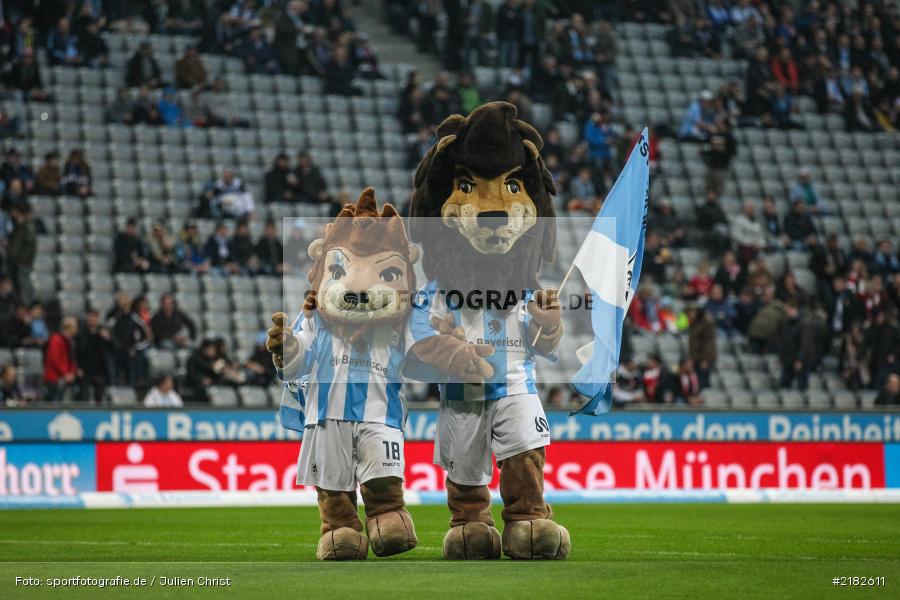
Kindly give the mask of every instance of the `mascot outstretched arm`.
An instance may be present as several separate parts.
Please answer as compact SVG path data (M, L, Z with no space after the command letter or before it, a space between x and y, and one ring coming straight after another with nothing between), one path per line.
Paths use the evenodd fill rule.
M302 445L298 463L297 483L317 487L322 532L316 555L321 560L366 559L369 543L377 557L406 552L418 544L412 520L403 503L403 429L406 413L401 367L406 354L410 294L415 288L414 264L419 251L408 242L401 218L389 203L379 213L372 188L367 188L355 205L346 204L334 222L327 225L325 237L312 242L308 251L314 263L308 277L312 287L294 327L285 313L276 313L266 342L281 380L305 416ZM367 538L357 512L357 488L359 484L365 510Z
M452 115L438 127L438 141L422 161L416 173L410 225L411 237L422 245L424 270L429 280L416 296L411 324L413 341L410 357L444 373L436 438L435 461L448 472L446 483L451 520L442 549L447 559L499 559L501 551L514 559L559 559L567 557L571 545L567 530L553 521L551 508L543 497L545 448L550 442L549 430L534 378L534 356L553 354L564 331L556 290L540 288L537 275L542 262L554 260L555 224L551 197L556 190L540 156L542 141L536 130L518 119L514 105L494 101L475 110L467 117ZM502 541L491 515L489 486L493 470L492 454L499 465L504 527Z

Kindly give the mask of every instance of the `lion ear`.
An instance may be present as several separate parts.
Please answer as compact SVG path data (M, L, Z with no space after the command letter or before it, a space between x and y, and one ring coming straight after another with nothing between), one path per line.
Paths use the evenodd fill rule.
M454 114L447 117L437 128L436 135L439 139L449 135L457 133L466 124L466 118L463 116L458 114Z
M523 140L523 144L530 154L533 159L537 160L540 156L540 151L537 147L531 140L526 139Z
M420 255L418 246L409 243L409 263L412 264L416 263L419 259Z
M317 239L312 241L308 247L308 254L313 261L318 261L322 258L324 251L325 243L325 239Z
M390 217L399 216L397 211L391 203L386 203L383 205L381 217Z
M438 141L435 147L436 149L436 154L440 154L456 141L457 137L454 133L443 137Z

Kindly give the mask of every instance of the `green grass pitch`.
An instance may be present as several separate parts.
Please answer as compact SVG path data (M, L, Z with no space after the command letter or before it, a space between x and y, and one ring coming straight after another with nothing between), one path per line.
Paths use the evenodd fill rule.
M557 505L556 516L571 532L573 547L569 561L534 563L505 560L474 563L450 563L440 560L440 546L449 515L442 506L412 506L420 547L398 557L337 564L316 562L317 518L316 508L274 508L11 511L0 513L0 598L33 597L86 598L219 596L293 598L458 598L573 599L582 598L819 598L826 595L900 598L900 505L736 505L714 504L627 504L619 505ZM15 586L15 577L156 577L153 586L125 588L60 588ZM160 577L231 577L231 587L162 587ZM885 577L884 587L834 587L833 577Z

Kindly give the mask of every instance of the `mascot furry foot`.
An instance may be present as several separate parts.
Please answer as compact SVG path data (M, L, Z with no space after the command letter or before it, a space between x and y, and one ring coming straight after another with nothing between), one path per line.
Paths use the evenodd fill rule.
M451 514L451 528L445 536L443 543L443 557L449 560L476 560L499 559L501 551L500 536L496 528L491 513L491 497L487 486L470 486L455 483L448 478L446 482L448 504Z
M369 543L366 537L351 527L342 527L328 532L321 536L317 548L317 559L322 560L364 560L367 556Z
M504 502L503 517L505 525L503 535L503 551L509 558L526 560L537 559L565 559L570 551L571 543L568 531L553 521L551 507L545 503L543 496L543 469L545 462L545 448L538 448L518 454L503 460L500 464L500 491Z
M356 492L334 491L318 488L318 502L321 521L321 536L317 548L317 559L322 560L362 560L367 557L368 549L368 539L361 533L362 525L358 516L356 502Z
M569 534L566 528L548 519L539 519L531 521L519 521L507 523L504 529L502 546L504 554L513 559L526 560L541 559L545 560L564 559L568 556L571 546Z
M360 485L366 513L366 530L369 536L373 551L377 557L385 557L409 551L417 546L417 539L412 519L405 507L401 480L397 478L377 478Z
M496 528L481 522L470 522L451 528L446 534L443 543L443 557L448 560L487 560L500 558L501 546L500 534Z

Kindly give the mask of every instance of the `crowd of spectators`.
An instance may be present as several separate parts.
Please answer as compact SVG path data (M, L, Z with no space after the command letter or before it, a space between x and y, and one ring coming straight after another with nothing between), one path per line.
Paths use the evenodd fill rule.
M673 55L718 58L727 56L748 60L745 78L746 97L741 106L743 117L769 126L794 127L798 124L790 117L795 108L794 100L799 94L813 97L820 113L842 113L847 131L896 131L900 124L900 14L894 2L839 3L820 0L807 0L799 5L788 3L712 0L706 3L672 2L670 40Z

